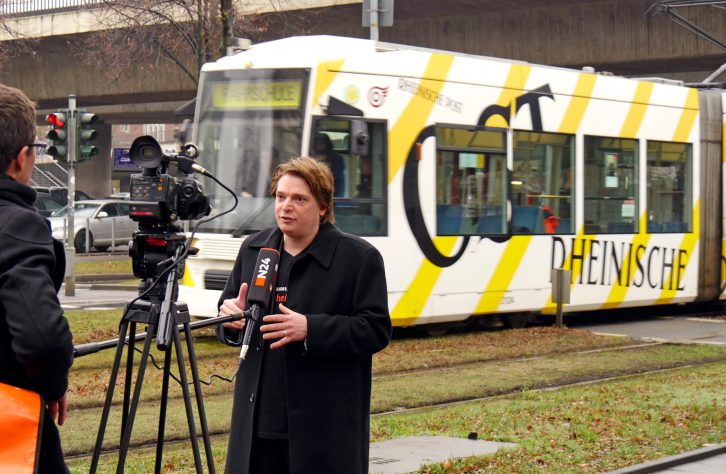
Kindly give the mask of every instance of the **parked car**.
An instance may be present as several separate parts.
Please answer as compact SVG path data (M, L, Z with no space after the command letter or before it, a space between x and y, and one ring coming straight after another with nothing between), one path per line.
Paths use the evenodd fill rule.
M38 213L45 217L49 217L54 212L59 210L64 207L64 204L59 202L49 194L38 192L37 195L36 200L34 204L38 211Z
M93 248L99 251L105 251L112 245L126 245L138 227L136 222L132 221L128 215L129 211L129 202L121 200L86 200L76 202L74 206L74 228L72 233L67 233L66 224L68 209L68 205L50 215L50 219L53 237L63 240L64 238L71 239L77 252L86 252L86 229L88 229L88 249Z
M47 187L37 186L32 187L39 193L49 194L63 205L67 204L68 194L68 189L65 187L55 186ZM75 190L74 194L75 198L75 201L89 200L96 199L83 191L79 190Z

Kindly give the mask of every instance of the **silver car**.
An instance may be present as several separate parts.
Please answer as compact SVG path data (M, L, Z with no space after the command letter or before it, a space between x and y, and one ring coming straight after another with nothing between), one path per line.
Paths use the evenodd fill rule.
M60 240L72 240L77 252L86 252L87 247L103 252L113 245L127 245L133 234L137 229L137 223L131 220L129 216L129 201L117 200L85 200L74 203L74 230L70 234L66 229L68 206L52 213L50 219L53 237Z

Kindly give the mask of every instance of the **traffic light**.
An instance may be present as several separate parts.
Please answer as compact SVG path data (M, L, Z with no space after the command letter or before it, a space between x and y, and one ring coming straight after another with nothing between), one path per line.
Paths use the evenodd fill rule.
M46 134L46 138L52 141L52 145L48 147L46 153L61 161L67 162L69 158L68 155L68 121L69 115L68 110L59 110L46 116L46 120L53 128Z
M97 115L95 114L79 110L77 115L78 133L78 157L79 161L88 160L99 153L98 148L90 143L97 138L97 131L89 127L97 121Z

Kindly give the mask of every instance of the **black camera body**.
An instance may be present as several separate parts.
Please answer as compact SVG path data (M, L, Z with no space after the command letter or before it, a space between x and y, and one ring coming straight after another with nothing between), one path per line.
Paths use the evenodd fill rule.
M159 275L165 267L164 263L177 254L177 250L185 245L186 238L175 222L182 220L196 220L208 215L211 210L208 199L200 183L188 175L194 172L207 172L193 162L198 150L192 145L184 146L182 154L170 155L163 154L157 141L151 136L142 136L133 141L129 154L134 164L142 168L142 174L131 175L130 190L131 202L129 216L139 223L139 229L134 235L129 247L134 275L142 279L152 279ZM166 172L170 162L176 163L179 170L187 174L186 178L178 179ZM179 275L183 273L182 262Z
M133 141L129 154L133 162L142 169L142 174L132 175L130 185L130 217L140 223L140 227L155 227L167 225L178 220L194 220L208 215L211 210L208 199L200 183L191 177L179 180L166 173L169 162L176 162L180 170L187 174L192 173L196 154L196 147L189 145L185 146L182 154L172 155L163 154L157 141L151 136L142 136Z
M131 176L130 191L130 197L132 201L130 205L130 217L137 222L150 224L159 223L170 223L177 220L191 220L200 218L210 214L209 200L199 182L191 178L185 178L178 182L172 175L164 174L151 176L142 174Z

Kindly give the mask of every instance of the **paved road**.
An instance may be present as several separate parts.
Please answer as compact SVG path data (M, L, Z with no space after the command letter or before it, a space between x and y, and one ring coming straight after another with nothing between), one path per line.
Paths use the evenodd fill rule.
M76 284L75 296L65 296L65 287L62 287L59 293L59 297L61 304L64 309L86 309L109 308L123 307L138 295L138 291L134 290L92 290L90 285Z
M588 322L582 323L572 322L570 326L588 330L598 333L626 335L638 339L661 341L696 343L726 345L726 320L710 318L665 316L636 320L620 320L609 322Z

